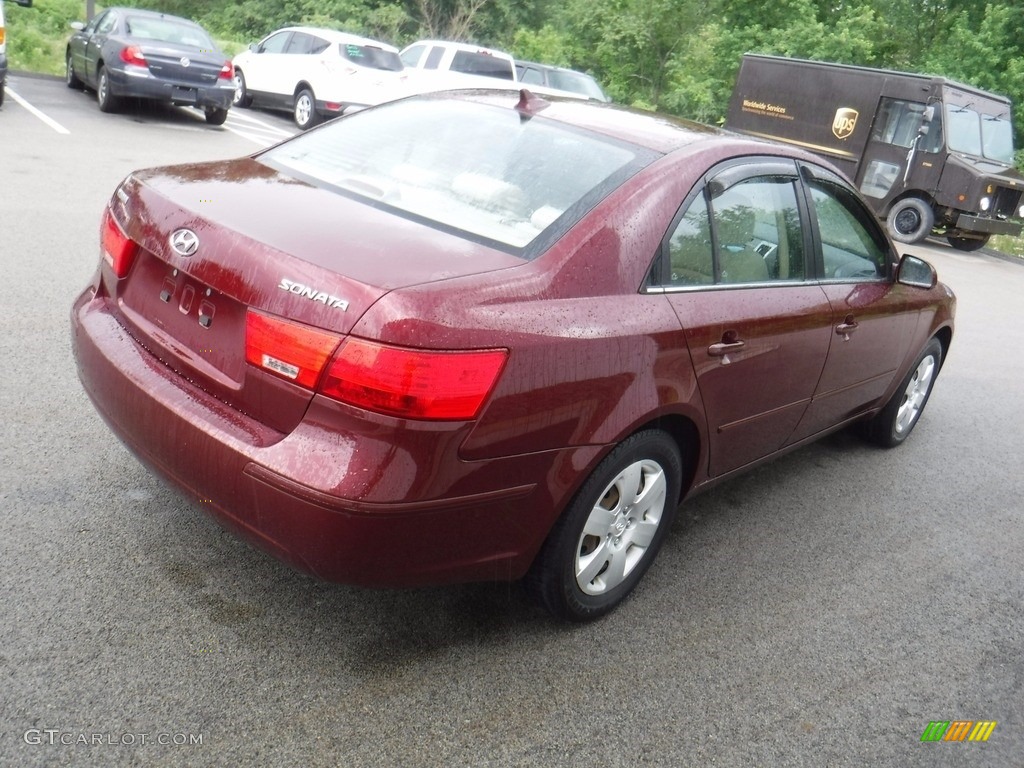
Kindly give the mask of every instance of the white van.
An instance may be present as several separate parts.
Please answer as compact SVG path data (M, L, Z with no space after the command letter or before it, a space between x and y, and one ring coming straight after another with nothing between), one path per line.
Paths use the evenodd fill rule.
M4 15L4 5L3 0L0 0L0 105L3 104L5 92L4 88L6 80L8 66L6 52L6 31ZM33 0L13 0L17 4L26 7L31 7Z

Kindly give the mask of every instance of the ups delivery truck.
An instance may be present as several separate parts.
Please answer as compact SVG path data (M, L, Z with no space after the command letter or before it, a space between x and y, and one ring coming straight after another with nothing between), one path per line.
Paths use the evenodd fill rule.
M1011 120L1011 103L1007 98L939 77L763 55L744 55L728 111L726 127L735 131L803 147L829 159L853 180L897 242L916 243L931 234L943 236L956 248L970 252L984 246L992 234L1019 235L1024 223L1024 208L1021 204L1024 177L1015 170Z

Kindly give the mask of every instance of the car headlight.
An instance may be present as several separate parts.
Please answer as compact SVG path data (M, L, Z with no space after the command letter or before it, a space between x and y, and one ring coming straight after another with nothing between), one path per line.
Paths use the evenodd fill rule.
M990 202L991 202L989 197L983 197L980 201L980 208L983 212L987 212L990 206Z

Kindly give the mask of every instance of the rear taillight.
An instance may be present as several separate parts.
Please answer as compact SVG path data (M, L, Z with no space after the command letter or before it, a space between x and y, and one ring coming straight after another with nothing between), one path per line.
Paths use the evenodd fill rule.
M148 67L148 64L142 52L140 47L136 45L132 45L122 49L120 53L120 58L124 63L135 66L144 67Z
M246 359L249 364L294 382L310 390L314 389L323 369L341 340L339 336L316 328L274 317L250 310L246 318Z
M131 240L121 228L108 207L104 212L101 228L101 238L104 258L111 267L117 278L124 278L128 273L133 263L138 250L138 244Z
M327 371L320 389L322 394L346 403L385 414L404 418L438 420L467 420L475 418L496 383L507 358L507 350L431 351L400 348L350 338L342 346Z
M232 61L226 61L222 67L218 75L219 79L233 81L234 77L234 67Z
M429 420L467 420L475 418L496 383L507 358L507 350L430 351L401 348L353 338L345 340L333 333L250 310L246 322L246 360L250 364L314 391L326 367L318 392L324 396L358 407L396 417Z

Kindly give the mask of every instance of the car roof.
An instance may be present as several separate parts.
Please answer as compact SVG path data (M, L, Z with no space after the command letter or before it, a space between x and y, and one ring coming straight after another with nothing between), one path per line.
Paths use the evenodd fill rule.
M282 32L289 31L303 32L321 37L332 43L354 44L371 46L397 53L398 49L394 46L382 41L332 29L327 28L303 26L291 26L278 29L265 37Z
M519 59L516 59L516 65L531 66L550 71L557 71L572 72L590 77L588 73L578 70L574 70L569 68L537 62Z
M736 134L711 126L663 114L638 110L603 102L568 98L539 96L530 92L530 88L446 91L436 94L424 94L422 98L453 98L514 108L524 92L528 95L524 112L604 135L665 154L685 146L717 137L741 138Z
M172 14L132 7L117 6L104 9L114 11L125 15L129 15L137 17L162 18L181 22L201 28L203 27L194 20Z
M418 40L405 46L404 50L420 45L441 46L461 51L486 53L508 59L514 61L514 58L509 54L501 50L470 43L426 39L424 40Z

